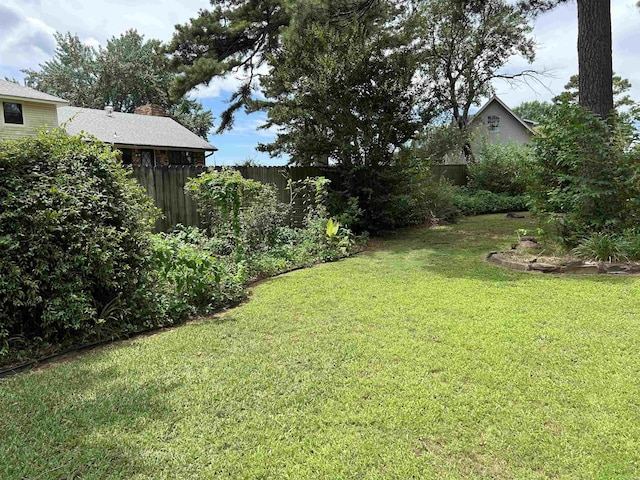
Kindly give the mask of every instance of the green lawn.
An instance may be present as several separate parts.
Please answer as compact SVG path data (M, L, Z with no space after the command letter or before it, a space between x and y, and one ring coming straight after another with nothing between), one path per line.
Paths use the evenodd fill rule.
M119 343L61 363L0 381L0 479L122 479L268 478L276 479L477 478L640 478L640 279L612 277L554 277L513 272L483 262L486 252L506 247L515 240L514 230L529 223L497 215L466 219L452 226L407 231L354 258L285 275L258 285L247 303L221 315L144 338Z

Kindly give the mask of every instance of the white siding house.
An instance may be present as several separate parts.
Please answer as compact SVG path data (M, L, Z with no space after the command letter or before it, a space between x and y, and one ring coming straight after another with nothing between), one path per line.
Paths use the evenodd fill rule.
M487 142L492 143L511 143L528 144L536 133L534 129L536 122L520 118L501 100L495 95L474 114L470 116L468 127L471 134L471 146L473 154L477 155L482 145ZM466 159L462 151L455 151L445 157L443 164L466 164Z
M509 143L514 142L527 145L535 134L534 128L535 122L522 119L517 115L501 100L495 95L475 113L469 124L470 129L477 138L490 142Z

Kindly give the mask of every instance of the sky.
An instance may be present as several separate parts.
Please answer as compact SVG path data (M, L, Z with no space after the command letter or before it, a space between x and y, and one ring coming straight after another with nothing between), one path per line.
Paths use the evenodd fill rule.
M208 0L119 0L109 1L91 0L0 0L0 78L9 77L21 80L24 76L20 70L34 69L51 58L55 49L54 32L77 34L83 42L94 46L105 45L107 40L133 28L146 37L170 41L176 24L184 24L201 10L209 7ZM545 71L547 75L537 80L513 85L503 81L495 81L496 92L507 105L514 107L525 101L547 101L562 91L570 76L577 73L578 65L576 48L577 36L577 16L575 3L569 3L541 16L536 22L532 35L538 45L535 63L529 65L523 58L512 58L503 69L506 74L528 69ZM260 143L269 143L275 136L274 130L258 130L266 117L262 112L248 115L239 113L232 131L219 135L211 135L209 141L219 149L214 156L216 165L232 165L251 159L263 165L286 165L287 158L272 158L254 149ZM613 54L614 72L631 81L633 87L631 93L633 99L640 101L640 10L635 6L636 0L611 0L612 10ZM190 94L195 97L218 118L227 105L230 95L242 79L229 76L211 82Z

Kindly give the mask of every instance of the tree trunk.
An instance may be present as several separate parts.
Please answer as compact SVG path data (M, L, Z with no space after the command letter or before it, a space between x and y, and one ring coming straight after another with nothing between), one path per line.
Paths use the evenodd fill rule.
M610 115L613 109L612 62L612 44L611 23L610 0L577 0L578 16L578 44L579 82L579 104L589 109L601 117L606 118Z

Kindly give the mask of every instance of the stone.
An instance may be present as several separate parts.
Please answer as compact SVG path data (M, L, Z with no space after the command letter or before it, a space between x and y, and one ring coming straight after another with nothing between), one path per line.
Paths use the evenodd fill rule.
M562 267L556 265L541 263L528 264L528 266L530 271L536 271L546 273L559 273L562 271Z
M521 239L518 246L522 248L538 248L538 246L537 241L533 240L529 240Z
M571 274L599 274L600 272L598 266L592 265L585 265L580 262L579 264L575 264L571 265L567 264L564 268L564 273Z

